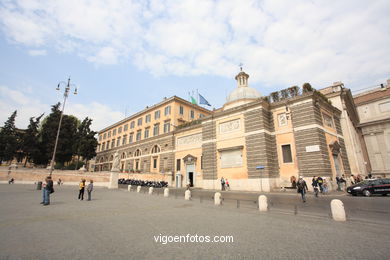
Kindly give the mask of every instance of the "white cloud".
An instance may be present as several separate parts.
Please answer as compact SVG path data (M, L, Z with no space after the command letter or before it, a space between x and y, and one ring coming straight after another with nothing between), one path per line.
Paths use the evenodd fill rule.
M252 82L260 83L266 86L300 84L307 81L319 87L341 80L354 86L359 86L388 77L390 69L390 19L386 19L390 8L390 2L386 0L360 1L317 1L247 0L203 1L195 0L179 1L169 0L165 1L151 0L147 2L140 0L127 1L123 0L98 0L94 1L76 0L45 1L41 0L8 1L0 7L0 19L3 31L11 41L31 47L53 47L62 52L75 53L92 63L110 65L131 60L135 65L156 75L194 75L211 74L231 77L238 69L238 64L243 61L245 70L250 72Z
M36 117L44 113L48 115L51 109L51 105L41 101L29 94L28 90L16 90L6 86L0 86L0 111L3 111L0 115L0 126L6 121L13 111L17 110L17 115L15 125L19 128L25 128L28 126L30 117ZM95 102L87 104L80 104L69 102L65 108L65 114L71 114L82 120L86 117L93 119L91 128L95 131L98 131L124 118L125 115L121 112L115 111L106 105Z
M30 56L43 56L47 55L47 51L45 50L39 49L35 49L37 50L29 50L28 53Z

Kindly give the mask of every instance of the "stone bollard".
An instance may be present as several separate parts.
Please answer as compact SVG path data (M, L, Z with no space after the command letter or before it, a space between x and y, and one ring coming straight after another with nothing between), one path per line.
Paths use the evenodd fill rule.
M152 195L153 193L153 187L150 187L149 190L149 195Z
M128 190L130 193L131 189L131 185L128 185Z
M221 205L221 194L220 192L216 192L214 196L214 204L217 205Z
M140 193L141 189L141 186L137 186L137 193Z
M263 212L268 211L268 206L267 197L264 195L260 195L258 198L259 207L259 211Z
M191 191L190 190L186 190L185 193L185 200L190 200L191 196Z
M346 221L346 215L343 203L341 200L337 199L333 199L331 202L331 208L332 216L335 221Z
M165 188L164 191L164 197L169 197L169 188Z

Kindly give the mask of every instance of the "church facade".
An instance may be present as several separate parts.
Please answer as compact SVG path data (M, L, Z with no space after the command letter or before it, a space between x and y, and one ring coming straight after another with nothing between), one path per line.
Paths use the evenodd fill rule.
M314 176L320 176L332 179L343 174L351 175L340 121L341 111L331 105L324 95L307 87L302 93L296 88L288 88L268 97L262 97L256 89L249 87L248 82L249 75L242 71L236 77L237 87L228 97L226 103L221 109L210 111L179 98L173 97L104 129L99 132L99 144L95 170L102 171L108 170L114 154L117 150L121 157L121 170L129 174L137 174L137 178L153 176L157 179L170 178L172 186L180 187L189 184L195 187L214 189L220 188L220 178L228 179L232 190L268 191L290 185L290 180L293 175L296 179L300 176L310 179ZM135 124L141 119L150 123L150 129L156 129L156 125L164 125L165 127L161 134L156 134L157 130L153 130L153 135L145 134L147 128L139 129L133 128L132 134L138 137L129 139L131 134L129 126L123 133L126 124ZM164 112L165 118L156 123L146 119L147 114L155 113L156 109ZM170 115L165 113L167 105L171 107ZM115 130L116 139L111 138ZM118 127L122 127L120 136ZM110 132L111 139L106 138ZM170 122L171 127L166 126Z

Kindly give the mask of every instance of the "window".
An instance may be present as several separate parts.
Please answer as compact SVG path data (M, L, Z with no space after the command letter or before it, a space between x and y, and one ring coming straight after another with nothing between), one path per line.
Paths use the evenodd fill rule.
M106 133L104 133L103 138L104 139L106 139Z
M128 129L128 124L124 125L124 131L127 131Z
M164 123L164 133L166 133L170 132L170 121L168 121Z
M179 113L180 115L184 115L184 108L185 107L181 106L179 108Z
M154 157L153 160L153 168L156 169L157 167L157 162L158 158L156 157Z
M139 126L143 125L142 124L142 118L139 118L137 124Z
M164 113L165 116L170 115L171 111L171 106L167 106L166 108L165 106Z
M155 136L159 135L159 124L155 124L153 130L153 136Z
M130 128L133 129L135 126L135 122L133 120L130 124Z
M144 139L148 138L149 136L149 130L151 129L147 128L146 128L144 132Z
M286 113L282 113L277 115L278 121L278 125L281 126L286 126L287 124L287 122Z
M333 128L334 126L333 127L333 122L332 117L327 114L323 113L322 112L323 120L324 120L324 124L325 126Z
M221 151L220 154L221 164L221 168L225 168L240 167L242 166L242 149L234 149L236 150L231 150Z
M115 139L112 139L111 144L111 148L114 148L115 146Z
M115 136L117 131L115 128L112 133L113 136Z
M129 143L133 143L133 137L134 133L130 133L129 138Z
M176 162L176 170L179 171L180 171L181 167L181 159L177 159Z
M127 135L124 135L122 141L122 145L125 145L127 141Z
M145 116L145 123L147 123L151 121L151 115L149 114Z
M156 110L158 111L155 111L154 116L155 119L159 119L160 117L160 110Z
M108 134L108 138L112 137L111 136L111 131L109 131Z
M138 157L141 156L142 153L141 152L138 148L134 153L134 157Z
M191 109L190 114L191 119L194 119L195 118L195 114L193 110L192 111Z
M105 150L105 142L103 142L101 149L101 151Z
M204 114L200 113L199 116L199 118L201 118L205 117Z
M121 125L118 129L118 134L122 133L122 127Z
M99 141L103 140L102 139L102 135L99 135Z
M107 141L106 149L110 149L110 141Z
M140 141L141 139L141 130L138 130L136 134L136 141Z
M152 154L157 153L159 153L161 150L159 146L157 145L153 146L153 147L151 151Z
M284 145L280 146L282 147L283 163L291 163L293 162L292 158L291 149L291 145L289 144L288 145Z
M139 170L139 161L137 159L136 164L136 165L135 169L138 170Z
M117 140L117 144L116 145L117 147L120 146L121 142L119 141L121 141L121 137L118 137Z

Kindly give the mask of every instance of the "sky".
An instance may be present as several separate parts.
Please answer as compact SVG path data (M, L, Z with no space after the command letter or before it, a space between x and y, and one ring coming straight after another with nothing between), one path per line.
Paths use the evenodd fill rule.
M301 86L305 81L318 89L332 85L335 81L341 81L354 92L384 83L390 76L390 0L342 0L338 1L296 0L226 0L220 1L198 0L167 1L159 0L18 0L14 1L0 0L0 126L7 120L13 111L17 109L16 127L26 129L30 118L49 113L52 105L63 101L64 85L56 92L57 83L69 79L78 89L78 95L70 94L66 102L65 113L75 115L81 120L87 116L93 119L92 129L98 131L134 113L174 95L188 99L188 93L197 90L216 109L225 103L227 95L236 87L235 76L239 71L239 64L243 63L243 70L250 75L249 84L263 95L295 85Z

